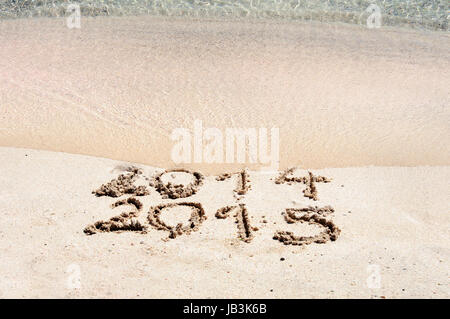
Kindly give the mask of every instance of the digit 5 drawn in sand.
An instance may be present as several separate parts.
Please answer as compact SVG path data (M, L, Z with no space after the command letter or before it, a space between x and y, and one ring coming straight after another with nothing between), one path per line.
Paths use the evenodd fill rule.
M313 236L295 236L292 232L284 231L277 231L274 235L273 239L277 240L286 245L307 245L313 243L318 243L322 244L328 241L335 241L338 237L340 233L340 229L331 221L326 219L325 217L335 212L331 206L326 206L321 208L309 206L305 208L288 208L284 215L286 222L291 224L298 222L318 225L325 229L317 235ZM299 216L296 214L298 213L302 214Z

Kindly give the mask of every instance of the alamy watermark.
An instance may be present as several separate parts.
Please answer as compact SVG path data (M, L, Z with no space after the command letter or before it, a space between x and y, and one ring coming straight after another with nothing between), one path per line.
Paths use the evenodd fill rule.
M68 275L66 279L66 285L67 289L71 290L76 289L81 289L81 269L79 265L77 264L71 264L67 267L66 272Z
M369 275L366 280L367 287L370 289L380 289L381 287L381 269L379 265L375 264L369 264L366 270Z
M269 129L267 128L226 128L224 131L218 128L203 128L203 121L196 119L193 124L193 131L186 128L177 128L172 131L171 136L171 140L176 142L172 148L171 155L172 160L177 164L184 163L240 163L259 164L263 166L260 170L277 171L279 167L279 128L273 127Z
M370 13L369 17L367 18L366 23L367 27L371 29L376 28L380 28L382 23L382 16L380 7L376 4L373 3L369 5L365 11L366 13Z
M67 16L66 21L67 27L70 29L80 29L81 27L81 13L80 6L77 4L70 4L67 6L66 13Z

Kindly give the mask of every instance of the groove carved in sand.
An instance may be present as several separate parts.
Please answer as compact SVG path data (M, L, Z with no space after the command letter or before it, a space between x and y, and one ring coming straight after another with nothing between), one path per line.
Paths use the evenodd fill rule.
M280 241L285 245L307 245L313 243L323 244L329 241L335 241L338 237L341 231L331 220L327 220L325 217L335 212L331 206L326 206L321 208L309 206L305 208L287 208L284 216L287 223L294 223L298 222L318 225L325 229L322 232L314 236L295 236L292 232L284 231L277 231L274 235L273 239Z
M131 197L126 199L118 201L111 205L112 209L113 208L126 205L134 206L135 210L130 212L125 212L117 216L115 216L106 221L98 221L93 224L89 225L84 229L84 233L91 235L100 232L109 232L132 231L136 231L146 233L147 227L143 225L136 219L138 216L142 208L142 204L137 198Z
M196 172L192 172L188 170L182 169L176 169L174 170L167 170L161 173L154 178L154 185L157 191L161 194L163 198L177 199L178 198L185 198L195 194L203 183L204 177L201 173ZM195 180L187 185L178 184L166 183L162 182L162 177L164 174L175 173L178 172L186 173L194 175L193 176Z
M249 176L247 169L244 169L236 173L238 177L237 185L234 191L238 205L234 205L228 206L221 208L217 211L215 216L220 219L224 219L228 217L231 211L236 210L235 218L235 222L238 228L238 237L242 240L247 243L251 242L254 236L254 232L258 229L255 227L251 227L250 220L247 209L245 204L239 203L247 193L251 188ZM218 176L216 179L218 181L222 181L230 178L235 174L226 173Z
M101 232L111 232L132 231L145 233L149 230L149 225L156 229L169 232L168 238L174 239L181 235L197 231L202 223L207 217L201 203L190 202L172 203L161 204L150 208L147 218L148 224L144 225L136 219L142 210L143 205L135 196L144 196L150 194L146 186L135 186L134 183L142 173L140 169L133 167L127 168L128 174L121 174L115 179L103 185L93 192L96 196L103 196L116 197L128 194L135 195L128 198L120 200L112 204L112 208L128 205L134 207L133 211L120 214L105 221L99 221L86 227L83 231L89 235ZM330 206L321 207L313 206L302 208L287 208L283 215L287 223L306 223L319 226L324 229L316 236L298 236L291 232L285 231L276 231L273 238L286 245L307 245L313 243L324 243L337 240L341 230L326 217L334 213L334 209ZM217 219L227 219L232 212L236 212L233 216L237 225L237 232L238 238L247 243L251 242L258 227L252 227L246 204L242 203L251 187L248 170L244 169L236 173L226 173L217 177L216 181L224 181L237 174L237 184L233 191L235 199L235 204L220 208L215 215ZM203 182L204 176L200 173L180 169L176 170L167 170L155 176L148 186L153 186L164 198L173 199L188 197L196 193ZM285 183L289 184L296 183L304 183L307 187L303 192L305 197L317 200L317 189L315 183L320 182L328 183L332 180L322 176L315 176L310 171L306 177L288 177L293 173L295 168L291 168L281 173L275 180L276 184ZM169 225L161 219L161 213L166 209L171 209L180 206L188 206L192 211L187 224L179 223L175 226ZM194 179L186 185L163 182L162 175L177 172L187 173L192 175Z
M216 178L217 181L223 181L229 179L234 175L238 175L238 180L237 185L234 191L237 195L245 195L250 189L251 188L249 176L247 169L244 169L236 173L225 173L218 176Z
M238 238L248 243L251 242L254 236L254 232L258 229L251 227L247 209L244 203L237 206L227 206L219 209L216 213L216 218L221 219L226 219L233 210L236 210L236 214L234 215L238 230Z
M141 170L135 167L130 167L126 169L130 172L127 174L121 174L116 178L105 184L101 185L98 189L93 191L92 193L99 197L102 196L119 197L125 194L129 194L137 196L145 196L150 194L146 186L135 186L134 183L142 172Z
M304 196L308 198L312 199L316 201L318 200L318 193L316 183L322 182L323 183L327 183L331 182L331 179L323 176L316 176L311 172L308 171L308 176L304 177L287 177L294 172L296 168L294 167L288 169L284 171L274 180L276 184L288 183L286 184L298 183L302 183L307 187L303 191Z
M180 235L185 234L189 234L194 231L197 231L201 223L207 218L204 209L200 203L183 202L181 203L177 203L163 204L150 208L148 219L150 223L155 229L160 230L164 230L169 232L169 238L173 239ZM187 224L188 225L183 226L183 224L179 223L175 226L171 226L166 224L160 217L161 214L164 209L176 207L177 206L187 206L192 208L192 212Z

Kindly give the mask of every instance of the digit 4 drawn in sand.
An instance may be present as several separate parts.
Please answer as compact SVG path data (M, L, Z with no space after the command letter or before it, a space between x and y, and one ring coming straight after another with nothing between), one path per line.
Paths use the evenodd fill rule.
M295 167L286 170L281 173L279 177L275 179L275 183L278 184L286 183L290 184L295 183L301 183L306 185L306 187L303 191L304 196L308 198L312 199L316 201L318 200L318 193L316 185L317 182L328 183L332 180L323 176L316 176L312 173L308 171L308 176L304 177L287 177L294 172L296 168Z

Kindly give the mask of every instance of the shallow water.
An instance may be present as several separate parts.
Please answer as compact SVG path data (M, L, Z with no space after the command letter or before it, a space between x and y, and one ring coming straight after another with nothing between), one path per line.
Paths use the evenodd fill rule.
M192 132L196 120L201 120L204 128L216 128L224 135L227 128L280 128L280 168L295 166L312 168L378 165L394 166L449 165L450 153L449 73L449 42L447 33L403 29L383 28L375 30L353 25L275 21L265 22L207 21L143 16L83 18L81 29L68 29L62 19L18 19L2 21L0 40L0 145L41 149L86 154L164 167L176 166L171 153L175 143L170 137L174 129L185 128ZM247 163L194 164L182 165L206 172L219 173L244 166L255 167Z
M71 3L79 4L82 16L113 15L117 16L146 14L168 16L184 16L209 18L214 17L247 19L248 18L311 20L327 22L344 22L365 25L369 16L375 17L379 9L382 25L396 26L400 25L418 28L448 31L448 22L449 2L445 0L383 0L379 1L367 0L229 0L103 0L99 1L91 0L0 0L0 18L29 17L45 16L58 17L67 15L67 6Z

